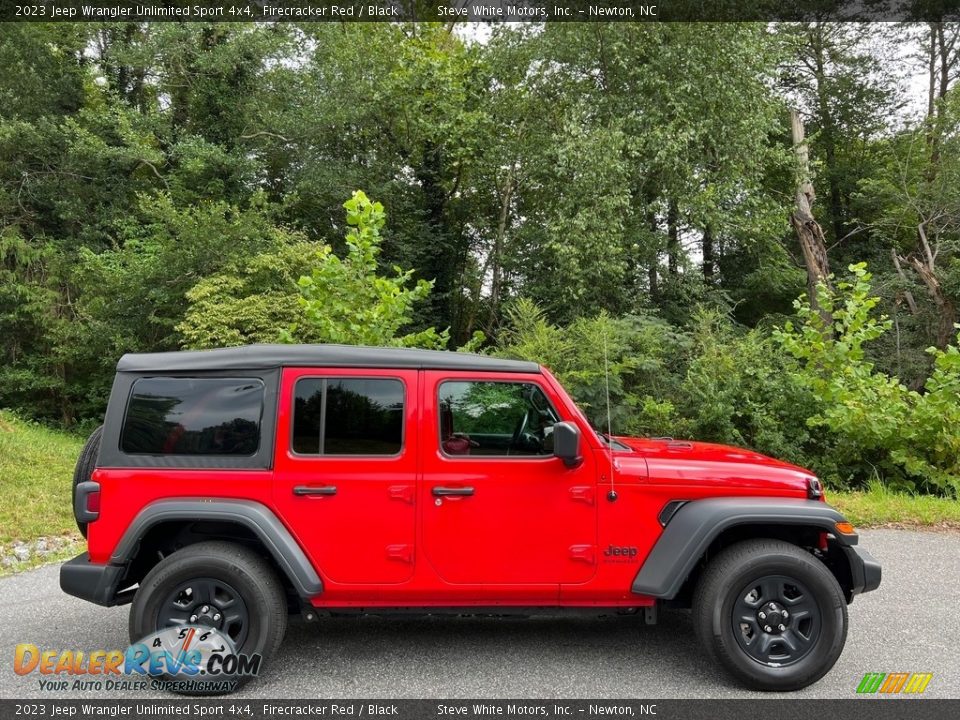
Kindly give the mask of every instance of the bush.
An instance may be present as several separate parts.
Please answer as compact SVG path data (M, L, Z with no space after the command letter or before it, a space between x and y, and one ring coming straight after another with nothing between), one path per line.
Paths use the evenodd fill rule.
M837 459L840 482L861 486L874 477L880 477L894 489L956 494L960 485L960 469L957 452L960 447L960 405L957 392L960 387L960 360L953 345L944 352L930 350L935 356L935 370L921 393L908 389L895 378L878 371L866 358L866 345L882 336L892 325L887 318L874 312L880 299L870 295L870 275L863 263L850 266L851 278L838 283L835 291L822 284L818 287L818 303L829 323L803 298L795 303L800 324L787 323L773 334L779 345L800 362L792 378L812 390L822 405L819 411L807 418L807 426L827 434Z
M700 312L692 331L693 345L692 357L676 402L680 413L686 420L687 433L695 438L748 447L805 466L822 466L826 451L821 438L812 436L805 419L818 408L818 400L813 392L795 378L796 363L782 354L770 336L759 330L743 331L725 317L712 313Z

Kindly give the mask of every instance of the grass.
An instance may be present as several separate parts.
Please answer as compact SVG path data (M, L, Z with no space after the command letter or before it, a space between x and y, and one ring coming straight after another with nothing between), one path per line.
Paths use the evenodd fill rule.
M960 501L928 495L913 495L894 492L875 482L864 492L827 492L827 500L845 515L857 527L903 527L960 530Z
M8 555L13 541L31 541L41 537L80 539L73 516L71 502L72 478L75 463L84 442L79 436L50 429L34 423L25 422L5 411L0 411L0 556ZM35 557L16 566L18 570L68 555L76 548L72 545L44 557ZM0 574L8 568L0 567Z

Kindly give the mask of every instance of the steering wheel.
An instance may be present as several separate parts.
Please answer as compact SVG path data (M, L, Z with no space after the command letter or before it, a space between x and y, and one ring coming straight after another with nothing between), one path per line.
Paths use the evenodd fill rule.
M544 451L546 436L544 429L527 430L530 423L531 416L535 411L528 409L524 417L517 427L512 438L510 447L508 450L508 455L515 450L528 452L541 455Z
M530 415L530 408L526 409L522 418L515 429L509 446L507 450L508 456L515 449L520 449L520 440L529 423Z

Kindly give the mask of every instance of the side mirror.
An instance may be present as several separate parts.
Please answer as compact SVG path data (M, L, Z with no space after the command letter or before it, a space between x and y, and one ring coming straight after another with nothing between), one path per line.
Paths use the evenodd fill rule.
M552 436L554 456L561 459L568 468L578 467L583 459L579 451L580 439L580 431L573 422L566 421L554 424Z

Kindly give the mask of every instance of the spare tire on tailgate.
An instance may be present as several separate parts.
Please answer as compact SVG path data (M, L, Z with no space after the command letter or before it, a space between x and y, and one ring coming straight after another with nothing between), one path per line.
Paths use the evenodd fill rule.
M77 487L80 483L90 481L98 459L103 428L102 424L93 431L82 449L75 468L72 487L72 498L75 502ZM87 523L77 519L78 528L83 537L87 538ZM76 518L76 509L74 512Z

